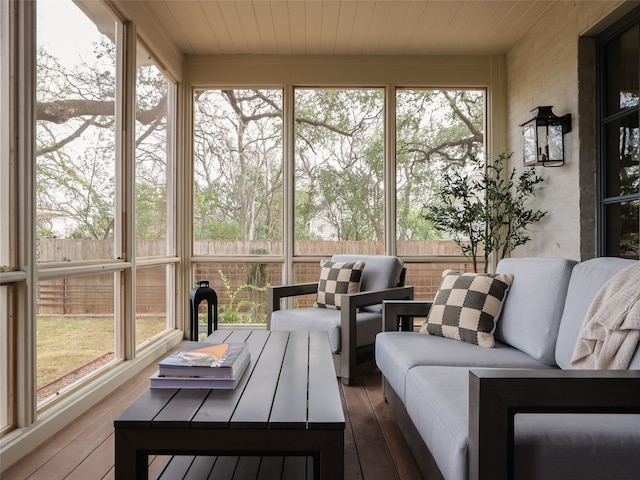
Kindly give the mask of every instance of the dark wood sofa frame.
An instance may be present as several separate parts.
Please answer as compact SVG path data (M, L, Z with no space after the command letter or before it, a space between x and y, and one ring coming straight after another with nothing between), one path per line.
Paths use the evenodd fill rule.
M514 416L518 413L595 413L640 414L640 370L609 371L525 370L514 370L470 368L469 375L469 480L508 480L514 478ZM431 480L444 480L440 470L413 423L398 395L383 377L383 389L385 397L407 441L424 478ZM413 330L413 317L427 317L432 301L395 302L384 302L383 313L385 331L397 330L400 319L407 330Z

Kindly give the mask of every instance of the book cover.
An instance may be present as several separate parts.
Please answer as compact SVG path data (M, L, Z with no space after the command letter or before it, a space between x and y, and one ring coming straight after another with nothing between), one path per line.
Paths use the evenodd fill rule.
M219 378L231 378L237 375L240 367L248 362L250 358L250 351L247 343L233 343L215 344L204 342L186 342L180 349L159 362L159 376L173 376Z
M195 389L235 389L247 368L250 363L250 358L247 354L244 359L238 366L237 372L234 376L227 378L222 377L218 378L214 377L197 377L166 375L161 375L159 371L150 377L150 388L172 388Z
M161 376L156 373L150 377L150 388L154 389L161 388L184 389L235 389L241 377L241 374L235 378L217 378L195 377L175 377Z

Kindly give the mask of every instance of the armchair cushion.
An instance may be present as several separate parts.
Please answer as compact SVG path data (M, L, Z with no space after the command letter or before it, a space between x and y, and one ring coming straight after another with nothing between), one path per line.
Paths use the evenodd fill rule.
M365 264L362 260L351 263L337 262L323 259L320 263L321 267L320 279L318 286L317 299L314 305L316 307L340 310L341 306L341 299L343 294L350 294L359 292L361 277Z
M485 274L463 273L448 270L443 271L441 283L426 321L421 328L421 333L445 337L463 341L485 347L493 347L495 343L493 333L504 300L513 278L511 274Z
M341 320L341 311L330 309L310 308L298 308L273 311L271 318L271 330L313 330L328 331L329 341L332 353L340 353L342 349ZM357 331L356 338L356 346L358 347L375 344L376 335L379 331L382 320L381 315L371 312L358 312L356 316Z

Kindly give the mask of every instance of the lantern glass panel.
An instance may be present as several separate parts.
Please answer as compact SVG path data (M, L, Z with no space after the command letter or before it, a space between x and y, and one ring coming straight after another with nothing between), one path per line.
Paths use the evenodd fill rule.
M536 131L535 122L529 122L523 126L523 130L524 162L525 165L532 165L536 164L538 159L537 138Z
M537 142L538 162L544 162L548 160L548 127L545 125L537 125Z
M562 125L550 125L548 128L548 161L563 161L563 130Z

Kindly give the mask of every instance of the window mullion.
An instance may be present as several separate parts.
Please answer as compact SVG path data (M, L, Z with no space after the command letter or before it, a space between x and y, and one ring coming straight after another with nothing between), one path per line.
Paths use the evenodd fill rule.
M385 90L385 115L384 176L385 234L385 249L387 255L396 255L397 226L396 209L396 97L396 90L395 85L390 85Z
M36 295L35 286L37 282L35 227L35 206L36 202L35 167L33 160L35 156L36 48L36 13L35 2L15 2L16 13L15 86L16 98L14 118L16 122L16 162L18 166L18 230L21 236L17 246L18 270L26 272L26 281L17 283L16 294L16 311L15 328L16 336L15 403L16 413L15 417L16 427L26 427L35 422L37 416L36 385L37 352L36 345Z
M290 83L284 87L283 104L283 193L284 210L283 221L284 225L283 232L283 246L284 262L283 266L282 279L285 284L293 283L294 279L293 259L294 253L295 211L295 135L294 88Z
M135 157L134 141L135 131L136 36L135 25L129 21L124 24L117 22L117 66L121 72L118 76L118 83L116 101L116 140L117 146L116 171L121 173L117 176L115 225L116 256L130 263L131 267L114 274L116 323L115 328L115 358L133 359L135 352L135 263L136 259L135 248Z

